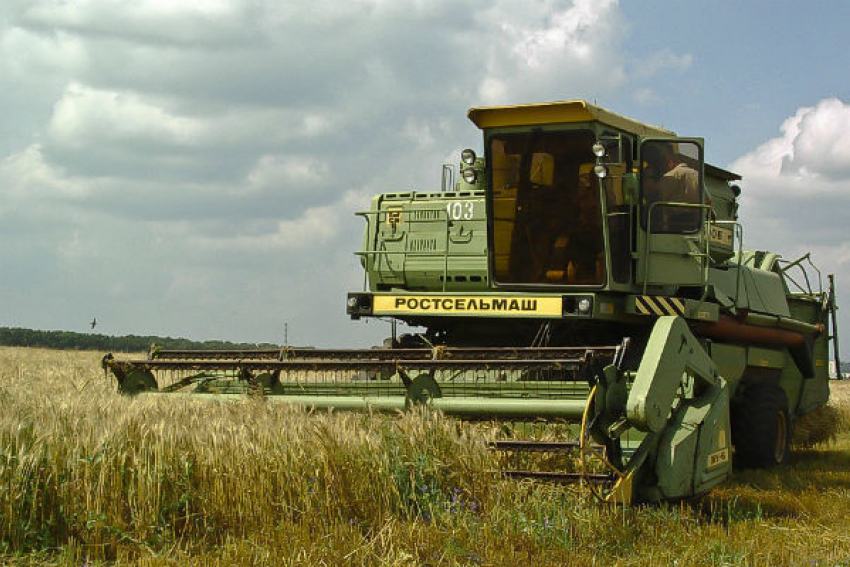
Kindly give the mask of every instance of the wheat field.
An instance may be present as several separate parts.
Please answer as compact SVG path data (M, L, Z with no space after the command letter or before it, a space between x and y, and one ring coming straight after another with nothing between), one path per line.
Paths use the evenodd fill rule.
M736 471L734 479L703 497L683 502L629 508L601 506L581 487L544 485L503 479L493 473L501 464L485 445L494 427L461 423L425 411L396 416L328 412L315 414L255 399L228 402L151 396L130 399L119 395L98 364L102 353L0 347L0 563L19 565L390 565L850 565L850 386L834 382L831 402L818 419L832 424L827 441L796 449L790 465L770 472Z

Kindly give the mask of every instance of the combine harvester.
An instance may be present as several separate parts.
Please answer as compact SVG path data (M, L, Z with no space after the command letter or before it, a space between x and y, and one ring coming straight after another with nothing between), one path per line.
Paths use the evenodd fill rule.
M729 476L733 459L743 466L766 467L787 461L794 421L828 401L829 340L838 361L833 277L826 292L808 255L789 262L772 252L742 250L743 230L737 219L738 175L704 163L702 138L678 138L674 132L641 123L581 101L471 109L468 117L483 131L484 157L465 149L456 185L451 168L444 168L444 191L387 193L373 197L370 211L358 213L367 221L360 258L365 271L364 291L348 293L347 312L351 318L382 317L424 328L423 334L388 338L386 348L357 350L285 349L268 351L155 351L145 360L103 359L124 392L188 393L217 396L254 394L307 407L397 411L420 403L466 419L575 422L579 441L498 440L498 450L580 451L582 471L549 476L587 479L607 501L630 502L680 498L704 492ZM546 473L512 471L517 476L547 477Z

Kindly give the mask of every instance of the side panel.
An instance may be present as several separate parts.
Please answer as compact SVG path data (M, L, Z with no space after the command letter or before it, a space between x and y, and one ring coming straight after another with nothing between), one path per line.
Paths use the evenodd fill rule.
M711 343L711 357L717 367L719 374L731 385L733 392L744 373L747 365L747 350L745 347L720 343Z
M736 306L758 312L786 317L790 316L784 285L779 275L775 273L743 266L739 277L736 263L730 262L730 269L711 269L710 274L710 283L721 293L734 302L737 298Z
M720 382L716 395L711 401L709 409L700 429L695 465L694 492L698 493L707 490L725 480L731 472L731 436L730 413L730 398L728 386Z
M725 480L731 472L731 446L728 389L724 381L720 380L703 395L678 411L669 423L661 438L656 469L659 489L665 498L678 498L705 491Z
M703 260L699 255L705 252L702 244L702 232L693 235L649 234L639 229L638 245L639 257L637 264L637 281L641 284L645 282L649 285L702 285L705 277Z
M486 215L483 192L462 191L458 192L385 194L373 201L373 209L364 215L368 218L367 233L364 239L364 249L359 253L368 273L371 291L398 289L421 291L483 291L488 289Z
M819 336L813 340L813 348L815 377L804 381L790 357L782 376L783 384L791 384L795 380L803 380L797 385L798 395L797 404L791 403L792 414L802 415L827 402L829 398L829 350L828 341L827 314L822 308L822 303L815 298L791 295L788 299L791 316L796 319L815 324L819 323L824 325L825 331Z

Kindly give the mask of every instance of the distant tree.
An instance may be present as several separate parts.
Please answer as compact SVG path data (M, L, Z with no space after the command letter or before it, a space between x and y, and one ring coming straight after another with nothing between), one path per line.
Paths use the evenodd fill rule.
M0 327L0 345L49 348L71 350L98 350L114 352L145 352L154 344L166 349L253 349L262 348L271 349L280 348L280 345L269 343L236 343L218 340L198 342L183 338L127 335L123 336L111 336L99 334L64 331L47 331L18 328Z

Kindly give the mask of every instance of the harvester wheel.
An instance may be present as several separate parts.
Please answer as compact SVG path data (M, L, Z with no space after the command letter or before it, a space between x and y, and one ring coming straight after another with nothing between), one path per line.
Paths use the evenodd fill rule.
M124 379L119 384L119 392L126 394L132 395L148 391L154 391L158 389L158 385L151 371L147 369L139 368L133 368L126 372Z
M741 399L734 404L732 415L732 438L735 449L735 458L737 463L746 468L766 468L786 463L790 452L791 424L787 397L784 390L776 384L761 383L751 385L744 391Z

